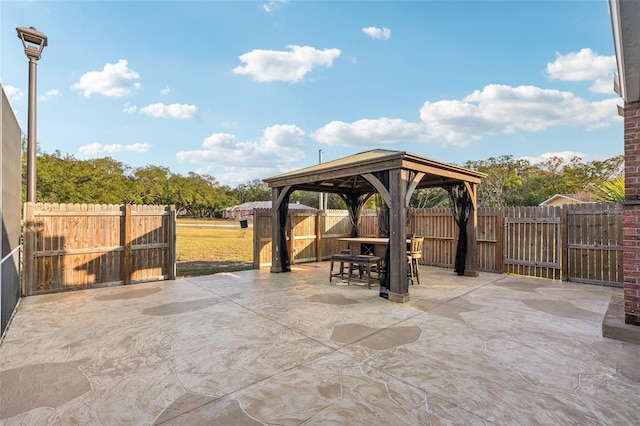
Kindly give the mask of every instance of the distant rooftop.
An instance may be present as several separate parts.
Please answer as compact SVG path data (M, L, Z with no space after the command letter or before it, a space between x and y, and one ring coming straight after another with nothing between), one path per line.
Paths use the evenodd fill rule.
M271 209L272 201L257 201L253 202L247 202L225 209L231 211L243 211L257 209L262 210ZM296 202L298 203L290 203L288 208L294 210L316 210L315 208Z

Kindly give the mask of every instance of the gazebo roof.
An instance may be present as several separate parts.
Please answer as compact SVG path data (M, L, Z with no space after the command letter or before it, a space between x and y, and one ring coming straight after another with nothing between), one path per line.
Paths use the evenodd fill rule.
M370 193L376 191L368 180L361 176L366 173L373 173L397 169L403 169L413 172L420 172L425 173L417 188L435 187L466 182L478 184L486 174L402 151L396 151L376 149L341 158L268 178L263 180L271 187L291 186L296 189L340 193Z

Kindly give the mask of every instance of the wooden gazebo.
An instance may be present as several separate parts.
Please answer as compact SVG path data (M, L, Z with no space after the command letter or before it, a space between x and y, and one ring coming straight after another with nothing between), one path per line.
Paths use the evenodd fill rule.
M363 204L372 194L379 193L384 200L389 212L389 234L387 280L389 301L409 302L406 254L407 211L412 195L416 189L435 187L446 187L454 200L453 213L461 213L455 218L461 228L461 240L466 247L457 263L456 271L460 274L478 276L476 231L477 213L477 186L486 174L401 151L372 150L268 178L264 180L272 189L272 263L271 272L286 272L290 271L285 231L289 195L296 190L339 194L346 202L355 228Z

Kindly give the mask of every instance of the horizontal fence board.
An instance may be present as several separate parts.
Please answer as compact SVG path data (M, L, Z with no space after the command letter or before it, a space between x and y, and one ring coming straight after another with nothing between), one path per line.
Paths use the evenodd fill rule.
M543 262L515 259L510 259L508 258L503 261L508 264L517 265L532 266L546 268L559 268L560 264L552 262Z
M571 244L567 244L568 249L582 249L603 250L623 251L623 246L611 245L604 245L596 244L592 245L588 244L578 244L575 243Z

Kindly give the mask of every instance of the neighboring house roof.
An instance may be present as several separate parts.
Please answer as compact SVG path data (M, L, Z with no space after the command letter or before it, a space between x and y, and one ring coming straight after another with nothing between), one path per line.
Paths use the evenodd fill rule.
M586 203L590 203L594 202L590 194L580 193L582 194L556 194L548 199L540 203L539 206L543 206L563 201L566 201L567 204Z
M254 202L249 202L238 205L224 209L228 211L244 211L256 209L262 209L260 210L271 209L272 201L256 201ZM297 203L290 203L287 207L291 210L316 210L315 208L303 204Z

